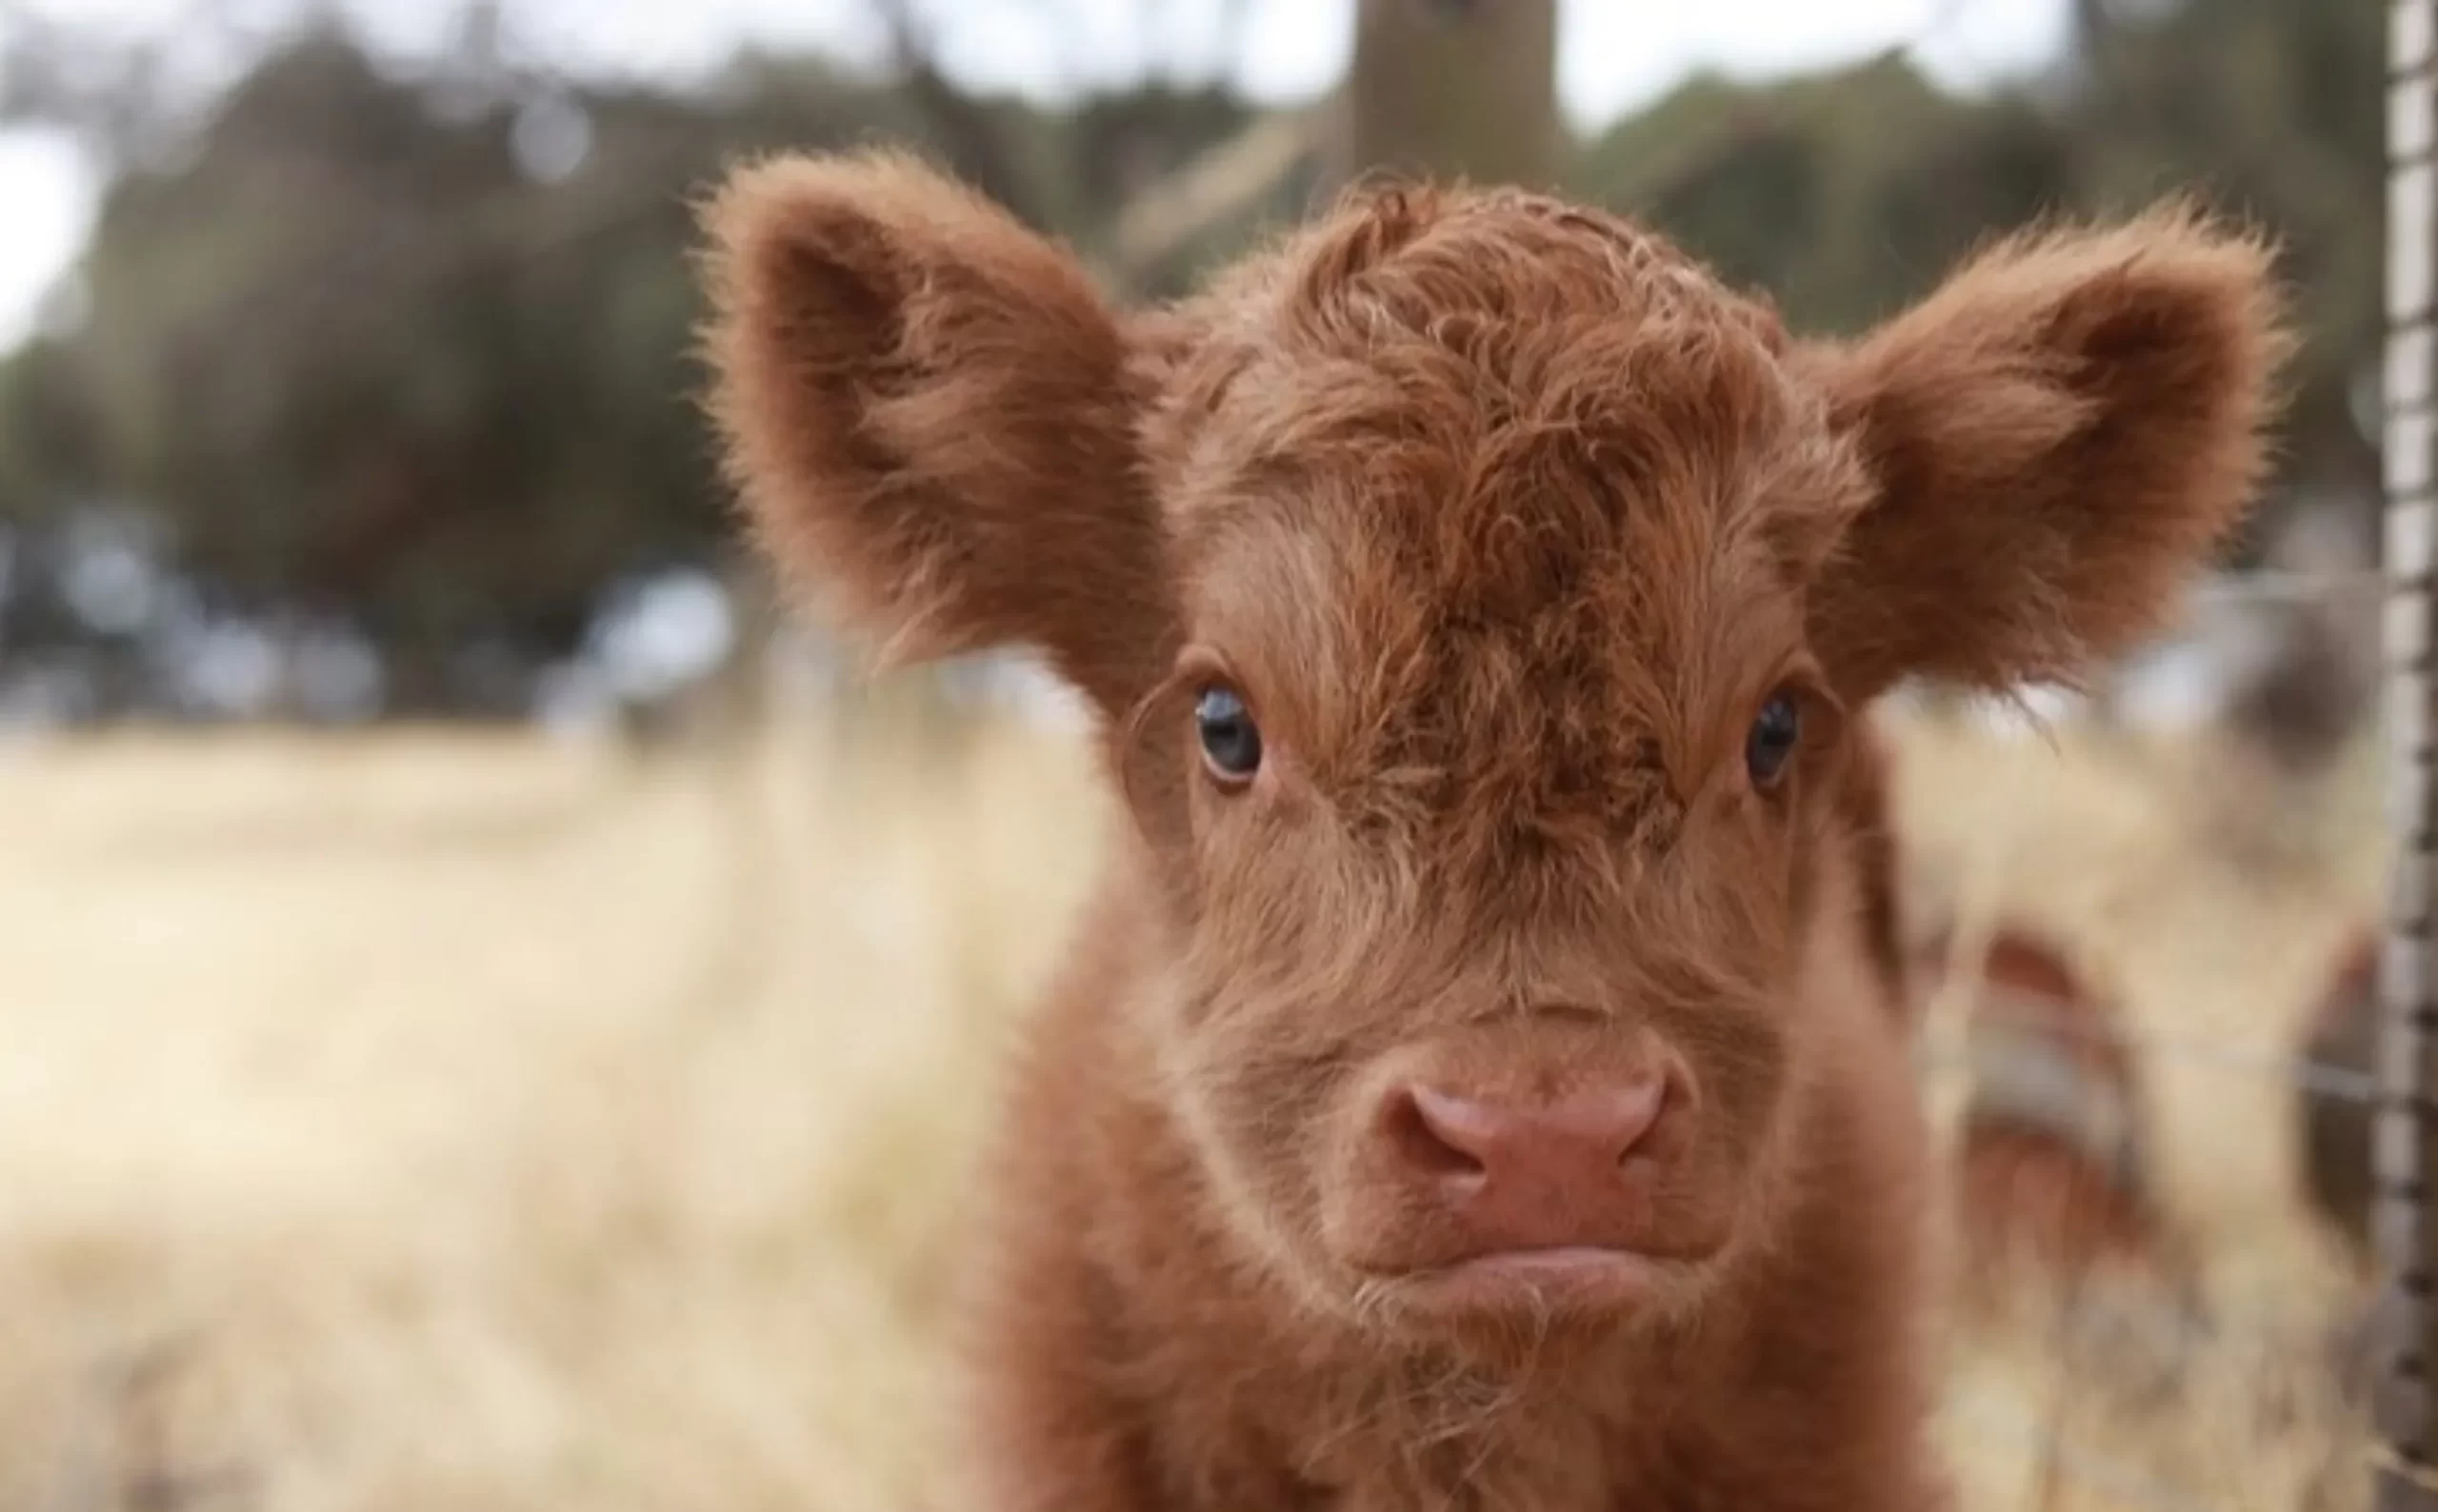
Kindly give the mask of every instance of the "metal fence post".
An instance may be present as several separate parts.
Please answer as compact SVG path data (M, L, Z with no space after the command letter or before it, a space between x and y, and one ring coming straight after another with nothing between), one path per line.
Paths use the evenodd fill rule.
M2384 443L2387 707L2389 827L2396 844L2391 904L2380 973L2382 1023L2375 1146L2377 1247L2384 1281L2377 1427L2385 1444L2374 1484L2378 1512L2438 1512L2438 1397L2431 1388L2438 1363L2438 1230L2428 1203L2438 1117L2438 971L2432 970L2433 868L2438 868L2438 805L2433 805L2430 676L2433 544L2438 532L2438 481L2434 481L2433 282L2438 273L2438 0L2392 0L2387 142L2389 169Z

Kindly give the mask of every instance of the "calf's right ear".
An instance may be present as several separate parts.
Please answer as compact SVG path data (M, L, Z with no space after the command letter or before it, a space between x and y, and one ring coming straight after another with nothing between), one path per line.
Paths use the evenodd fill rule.
M2044 678L2073 682L2137 645L2167 622L2185 579L2200 569L2239 524L2267 470L2282 366L2292 346L2268 242L2172 200L2114 228L2054 226L1992 244L1923 300L1854 342L1816 343L1804 354L1870 478L1872 492L1812 587L1811 643L1845 697L1860 703L1907 674L1995 690Z
M1174 645L1162 533L1138 457L1128 347L1117 322L1075 259L962 185L902 152L869 150L834 156L787 156L735 170L704 210L710 414L754 541L794 587L826 596L847 627L871 639L883 662L907 662L1002 646L1032 647L1108 713L1119 714L1167 671Z

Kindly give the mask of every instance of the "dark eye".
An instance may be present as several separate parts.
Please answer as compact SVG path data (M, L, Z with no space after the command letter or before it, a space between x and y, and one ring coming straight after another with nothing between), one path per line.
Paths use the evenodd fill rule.
M1202 691L1195 712L1199 739L1209 769L1215 777L1226 783L1240 784L1249 780L1257 773L1263 754L1260 732L1237 694L1223 686L1212 686Z
M1800 731L1800 709L1794 697L1781 691L1764 704L1749 732L1746 752L1749 772L1756 786L1768 787L1781 776L1795 747Z

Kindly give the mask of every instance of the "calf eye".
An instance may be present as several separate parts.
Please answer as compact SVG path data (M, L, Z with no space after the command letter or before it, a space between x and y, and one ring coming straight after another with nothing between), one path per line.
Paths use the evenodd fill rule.
M1213 777L1225 784L1237 785L1249 781L1256 774L1263 755L1260 732L1237 694L1222 686L1204 689L1194 711L1205 761Z
M1794 749L1800 731L1800 711L1794 697L1783 692L1772 695L1761 708L1749 732L1746 752L1748 769L1756 787L1769 787L1780 777Z

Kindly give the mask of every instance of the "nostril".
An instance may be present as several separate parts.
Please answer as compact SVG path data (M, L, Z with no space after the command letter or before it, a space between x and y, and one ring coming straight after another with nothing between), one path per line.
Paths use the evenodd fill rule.
M1669 1086L1666 1077L1653 1077L1607 1097L1595 1122L1596 1137L1614 1150L1618 1164L1653 1155L1652 1139L1669 1102Z
M1385 1117L1386 1131L1408 1163L1420 1171L1436 1176L1480 1176L1487 1172L1477 1118L1468 1119L1469 1105L1462 1101L1422 1086L1401 1090L1391 1096Z

